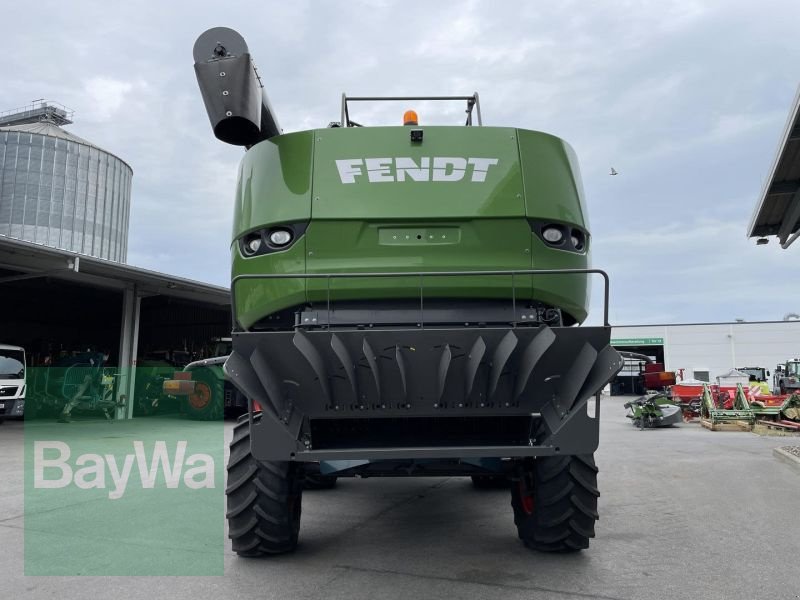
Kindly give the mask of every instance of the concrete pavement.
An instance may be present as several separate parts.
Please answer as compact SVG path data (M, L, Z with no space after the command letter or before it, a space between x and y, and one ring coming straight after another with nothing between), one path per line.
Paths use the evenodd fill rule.
M300 548L294 554L261 560L238 559L224 543L224 577L23 577L23 424L11 421L0 427L0 598L84 598L88 597L202 599L244 598L365 599L421 598L552 599L588 598L641 599L705 599L800 598L797 558L800 554L800 472L774 458L771 449L789 444L787 438L767 438L744 432L709 432L695 423L666 430L637 430L624 418L623 397L604 397L601 406L601 446L596 456L600 472L600 519L591 548L579 554L549 555L529 551L517 540L507 490L474 490L467 478L341 480L336 490L304 492ZM229 438L233 423L226 423L226 434Z

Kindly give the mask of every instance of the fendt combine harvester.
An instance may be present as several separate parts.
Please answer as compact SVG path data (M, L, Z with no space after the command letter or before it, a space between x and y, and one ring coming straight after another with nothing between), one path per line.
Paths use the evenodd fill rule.
M398 100L466 100L466 126L416 125L366 128L350 120L351 102L378 99L342 97L342 121L321 129L282 134L242 36L228 28L214 28L199 36L194 48L195 70L214 133L221 141L246 147L235 198L232 267L233 352L225 364L226 375L249 400L251 411L235 427L228 469L227 514L234 552L247 557L292 551L297 544L305 477L465 475L480 485L489 480L510 480L514 521L526 546L545 551L571 551L588 547L597 516L597 469L592 455L598 446L600 389L620 370L623 361L609 343L607 276L589 268L590 239L576 159L568 144L552 135L520 129L482 126L478 96ZM590 275L601 275L605 285L604 326L578 327L587 317Z

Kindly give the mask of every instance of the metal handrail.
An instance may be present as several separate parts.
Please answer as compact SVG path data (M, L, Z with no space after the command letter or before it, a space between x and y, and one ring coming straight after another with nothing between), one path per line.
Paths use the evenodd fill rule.
M472 95L462 96L458 95L454 96L347 96L346 93L342 93L341 108L341 127L362 126L350 119L349 112L348 102L397 101L457 101L462 100L467 102L467 108L465 112L467 116L465 125L470 127L473 123L472 115L474 109L477 119L478 126L482 126L482 120L479 97L476 91Z
M327 279L327 295L328 311L330 311L330 279L357 278L420 277L420 309L423 310L423 283L425 277L490 276L510 276L512 280L512 304L516 307L516 298L514 280L517 276L531 275L596 274L601 276L604 281L604 309L603 318L604 326L609 327L609 291L610 283L608 275L605 271L598 269L532 269L528 270L497 270L475 271L427 271L405 272L367 272L349 273L265 274L243 274L235 276L231 282L231 307L234 329L239 325L236 313L236 283L243 280L266 279Z

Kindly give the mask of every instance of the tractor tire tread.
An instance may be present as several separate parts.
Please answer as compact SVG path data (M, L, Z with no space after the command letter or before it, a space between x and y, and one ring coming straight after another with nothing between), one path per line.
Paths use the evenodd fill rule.
M251 455L249 440L249 423L243 420L234 427L234 440L231 444L231 458L228 466L229 484L226 489L229 530L228 536L232 541L233 551L243 557L253 557L291 552L296 548L298 539L302 494L302 472L299 464L287 462L261 462Z
M544 552L573 552L588 548L590 539L595 536L594 527L598 519L597 502L599 495L597 484L597 468L592 455L551 457L537 458L529 468L533 471L534 488L533 492L534 508L531 515L523 511L518 486L512 487L512 505L519 537L527 547Z

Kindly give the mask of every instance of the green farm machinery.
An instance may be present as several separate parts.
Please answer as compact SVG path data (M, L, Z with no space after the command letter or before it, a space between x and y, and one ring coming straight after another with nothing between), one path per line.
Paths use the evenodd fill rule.
M783 395L763 395L751 396L749 405L754 414L757 424L769 429L800 433L800 391Z
M778 396L770 395L750 395L746 393L741 384L737 384L731 407L726 407L730 402L726 391L715 395L714 391L706 383L703 387L700 415L702 426L715 431L726 425L731 425L738 429L751 430L756 423L769 428L800 432L800 392Z
M325 128L285 133L279 127L243 37L228 28L214 28L201 35L194 46L195 71L215 137L245 149L235 196L232 271L233 352L223 365L227 377L248 401L250 410L235 427L229 463L228 516L233 550L244 557L293 551L298 541L303 487L306 477L471 475L477 486L492 478L510 481L512 505L519 536L527 546L547 552L587 549L597 516L597 469L593 456L599 442L599 392L622 367L622 359L609 344L608 277L589 263L591 242L577 160L570 146L555 136L519 128L483 126L478 95L442 97L342 97L340 120ZM364 126L351 117L353 106L378 100L464 102L464 125L427 126L409 111L398 126ZM601 326L579 326L587 319L591 275L603 278L604 317Z
M701 425L713 431L729 426L745 430L752 430L755 417L741 384L737 385L731 408L724 408L729 402L729 394L725 391L714 393L708 384L704 384L700 404L700 419Z
M641 429L652 428L669 427L683 422L681 407L674 403L671 397L662 392L655 392L625 403L624 407L627 411L626 417L630 419L633 425Z

